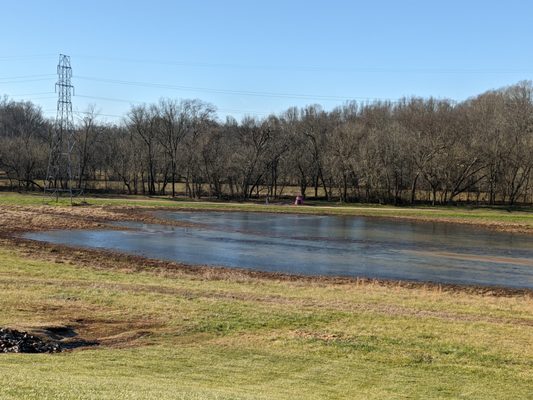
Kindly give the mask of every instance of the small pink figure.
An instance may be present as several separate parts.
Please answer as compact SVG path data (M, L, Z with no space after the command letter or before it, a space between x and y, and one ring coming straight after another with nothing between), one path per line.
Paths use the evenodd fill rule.
M296 197L294 205L303 205L303 196L301 195L300 195L296 196Z

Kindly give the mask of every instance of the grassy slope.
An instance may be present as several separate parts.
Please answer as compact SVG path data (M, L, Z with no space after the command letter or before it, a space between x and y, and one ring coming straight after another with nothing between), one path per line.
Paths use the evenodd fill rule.
M86 199L89 204L96 205L158 207L172 207L178 209L213 210L222 211L226 210L264 212L316 214L375 216L397 216L412 217L424 219L440 218L449 220L492 223L506 223L517 224L533 229L533 209L528 208L517 210L512 210L501 208L437 207L403 207L383 206L368 204L345 204L318 202L311 202L310 206L298 207L291 207L287 205L270 205L247 203L201 202L178 200L174 200L164 197L125 196L120 198L92 197ZM39 195L29 195L10 193L0 193L0 205L22 205L31 206L44 204L43 197ZM69 201L62 199L59 203L49 201L45 204L63 206L70 205Z
M180 399L296 399L468 398L473 399L526 399L533 384L533 299L529 297L495 297L458 293L445 293L432 289L388 288L373 284L331 285L251 279L231 280L212 280L179 273L164 276L156 273L98 269L35 259L21 250L0 246L0 325L25 329L71 323L80 319L88 321L84 335L118 334L111 327L122 326L124 331L117 338L142 334L125 348L102 348L51 355L0 355L0 399Z

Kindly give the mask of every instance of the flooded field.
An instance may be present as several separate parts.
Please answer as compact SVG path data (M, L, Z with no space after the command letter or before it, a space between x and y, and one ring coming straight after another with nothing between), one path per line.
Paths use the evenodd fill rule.
M533 289L533 237L526 235L496 232L460 225L397 221L357 217L297 215L233 212L157 212L157 217L195 224L193 228L135 223L119 223L125 230L63 230L25 234L26 238L73 246L108 249L155 258L185 263L244 268L297 274L378 278Z

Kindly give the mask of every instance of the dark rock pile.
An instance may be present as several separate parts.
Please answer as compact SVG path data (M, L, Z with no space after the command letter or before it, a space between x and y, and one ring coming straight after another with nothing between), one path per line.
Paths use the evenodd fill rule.
M59 343L46 342L39 338L28 333L6 328L0 328L0 353L56 353L62 351L62 349Z

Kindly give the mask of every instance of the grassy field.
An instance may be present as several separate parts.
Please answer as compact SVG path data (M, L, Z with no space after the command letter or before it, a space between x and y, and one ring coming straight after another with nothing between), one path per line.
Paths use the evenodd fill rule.
M53 354L0 354L0 399L407 399L528 399L533 385L533 297L531 293L502 296L428 286L409 287L373 282L347 282L270 279L213 270L194 271L177 268L166 268L125 257L100 255L84 250L63 250L48 246L41 247L0 238L0 326L36 332L47 327L65 326L74 329L80 338L99 342L98 346ZM86 201L96 206L129 206L320 213L381 216L400 213L486 221L493 223L532 225L531 213L495 209L406 208L351 206L321 206L297 207L244 204L201 203L163 199L133 198L122 199L92 198ZM15 194L0 194L0 208L25 207L40 211L41 197ZM57 207L71 207L62 201Z
M58 260L40 260L23 250L4 246L0 247L0 325L26 329L63 325L75 327L82 337L101 341L101 346L53 355L0 355L0 390L2 399L295 399L354 399L413 398L524 399L530 396L533 385L533 299L529 296L497 297L419 288L386 287L375 284L323 284L304 282L288 282L240 277L221 279L174 273L128 271L128 265L118 262L111 270Z

